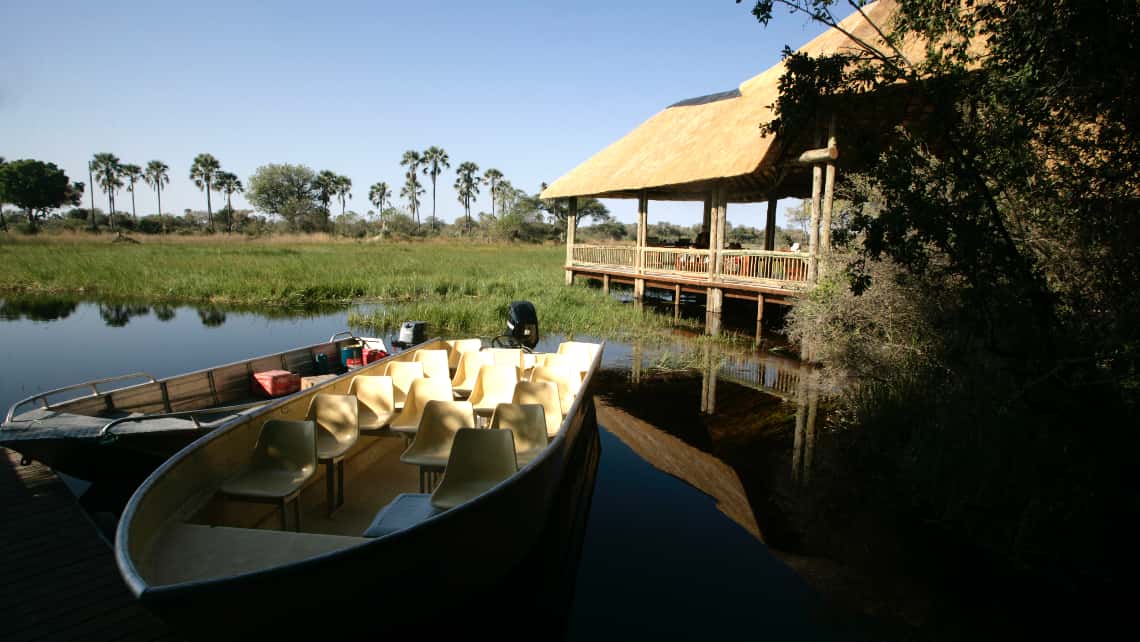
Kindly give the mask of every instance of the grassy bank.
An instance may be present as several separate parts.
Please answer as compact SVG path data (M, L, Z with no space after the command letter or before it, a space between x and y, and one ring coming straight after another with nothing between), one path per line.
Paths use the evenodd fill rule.
M225 239L152 241L136 244L75 236L0 241L0 292L8 294L64 295L155 303L177 303L277 307L294 307L361 301L382 301L382 309L366 317L354 315L353 324L384 328L412 318L428 321L436 332L492 334L501 330L507 304L524 298L536 304L544 330L615 338L656 334L672 326L671 318L639 311L585 287L563 287L563 247L503 244L339 242L302 240L247 241L239 237Z

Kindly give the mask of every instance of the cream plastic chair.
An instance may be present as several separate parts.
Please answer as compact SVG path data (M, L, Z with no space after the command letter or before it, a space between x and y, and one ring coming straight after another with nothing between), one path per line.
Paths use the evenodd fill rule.
M561 416L565 417L568 413L571 406L581 387L581 380L578 372L568 367L558 366L539 366L531 374L530 381L535 383L548 382L557 385Z
M317 462L317 431L314 421L293 421L270 419L263 424L248 467L238 476L225 482L220 489L225 496L240 500L278 504L281 512L281 530L286 529L286 506L289 501L294 501L295 530L299 532L301 527L301 516L299 502L299 494L304 483L315 473Z
M475 419L471 403L463 401L440 401L434 400L428 402L424 408L421 420L412 442L400 457L401 462L418 466L420 471L420 492L431 486L430 475L443 470L447 463L455 435L461 428L475 428Z
M392 378L394 390L394 401L396 410L401 410L404 406L412 381L425 377L422 364L413 362L394 362L388 363L387 375Z
M449 509L466 502L491 489L515 473L517 469L513 433L508 430L494 430L460 429L454 438L450 454L442 480L431 496L431 505L440 509Z
M550 382L519 382L515 387L511 402L515 404L537 404L542 406L544 410L547 437L552 439L558 432L561 426L562 420L557 385Z
M498 404L491 421L491 429L509 430L513 432L518 467L522 468L536 457L547 447L548 441L544 407L537 404Z
M583 374L588 371L600 346L591 343L571 341L559 343L558 354L569 357L573 362L578 370Z
M398 416L390 422L390 430L409 437L415 434L420 423L421 417L427 404L432 401L453 401L454 397L450 383L447 379L429 378L421 378L413 381L404 407Z
M458 366L461 355L467 352L477 352L481 350L482 346L482 340L478 338L464 339L446 340L445 345L447 346L448 358L448 366L450 370L455 370Z
M438 378L450 381L451 377L448 365L448 358L446 350L421 349L416 351L414 362L422 365L425 377L432 378Z
M483 352L491 353L494 365L511 365L521 369L524 365L523 358L523 351L519 348L488 348L483 350Z
M464 397L470 396L482 365L492 364L492 358L489 353L480 351L478 352L470 351L463 353L459 360L454 377L452 381L452 386L457 396Z
M394 400L394 390L391 377L383 376L360 375L353 378L348 389L348 394L357 396L358 402L358 424L361 434L375 435L385 433L389 423L396 414Z
M356 442L359 436L358 417L358 402L356 396L320 393L313 396L306 418L315 421L317 429L317 456L319 462L326 465L326 493L329 515L344 502L344 459L347 452Z
M514 393L514 388L519 378L519 371L516 366L506 365L482 365L469 399L473 406L477 415L489 417L499 403L505 403L510 402Z

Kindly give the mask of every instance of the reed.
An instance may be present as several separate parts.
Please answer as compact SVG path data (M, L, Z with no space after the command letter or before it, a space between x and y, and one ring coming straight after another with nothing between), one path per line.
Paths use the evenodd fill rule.
M654 335L672 327L672 318L643 311L585 287L565 287L562 283L563 247L503 244L490 245L449 242L401 243L295 240L175 239L128 244L75 236L0 241L0 293L37 295L52 294L155 303L184 303L282 308L361 302L380 302L372 313L353 313L350 320L354 325L384 329L411 318L425 320L440 332L490 334L501 330L507 305L514 300L531 300L539 309L544 330L612 338Z

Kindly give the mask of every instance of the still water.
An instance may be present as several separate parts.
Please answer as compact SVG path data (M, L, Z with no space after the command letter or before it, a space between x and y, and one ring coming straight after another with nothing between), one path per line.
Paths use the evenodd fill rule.
M741 437L733 432L764 431L766 417L796 415L794 468L797 476L809 472L815 397L802 393L810 374L793 361L754 353L722 354L679 338L675 344L651 347L608 342L598 396L602 451L585 536L567 637L574 639L644 638L671 639L817 639L825 636L814 617L819 601L802 580L770 552L763 539L780 530L767 522L760 491L743 487L730 457L717 457L717 444ZM0 303L0 405L2 409L31 394L96 378L139 371L163 377L321 341L347 327L348 309L268 314L241 310L92 303L57 299L8 299ZM83 505L104 525L111 524L123 491L101 494L75 479L68 482L80 494L88 493ZM563 336L545 336L537 350L553 351Z

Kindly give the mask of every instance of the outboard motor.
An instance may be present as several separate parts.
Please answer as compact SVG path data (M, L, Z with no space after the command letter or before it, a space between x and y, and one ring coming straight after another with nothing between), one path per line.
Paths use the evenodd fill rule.
M426 340L427 330L427 323L423 321L406 321L401 325L397 342L403 346L409 346L419 344Z
M534 349L539 340L539 334L537 314L534 305L528 301L515 301L510 304L508 312L506 335L510 337L528 349Z

